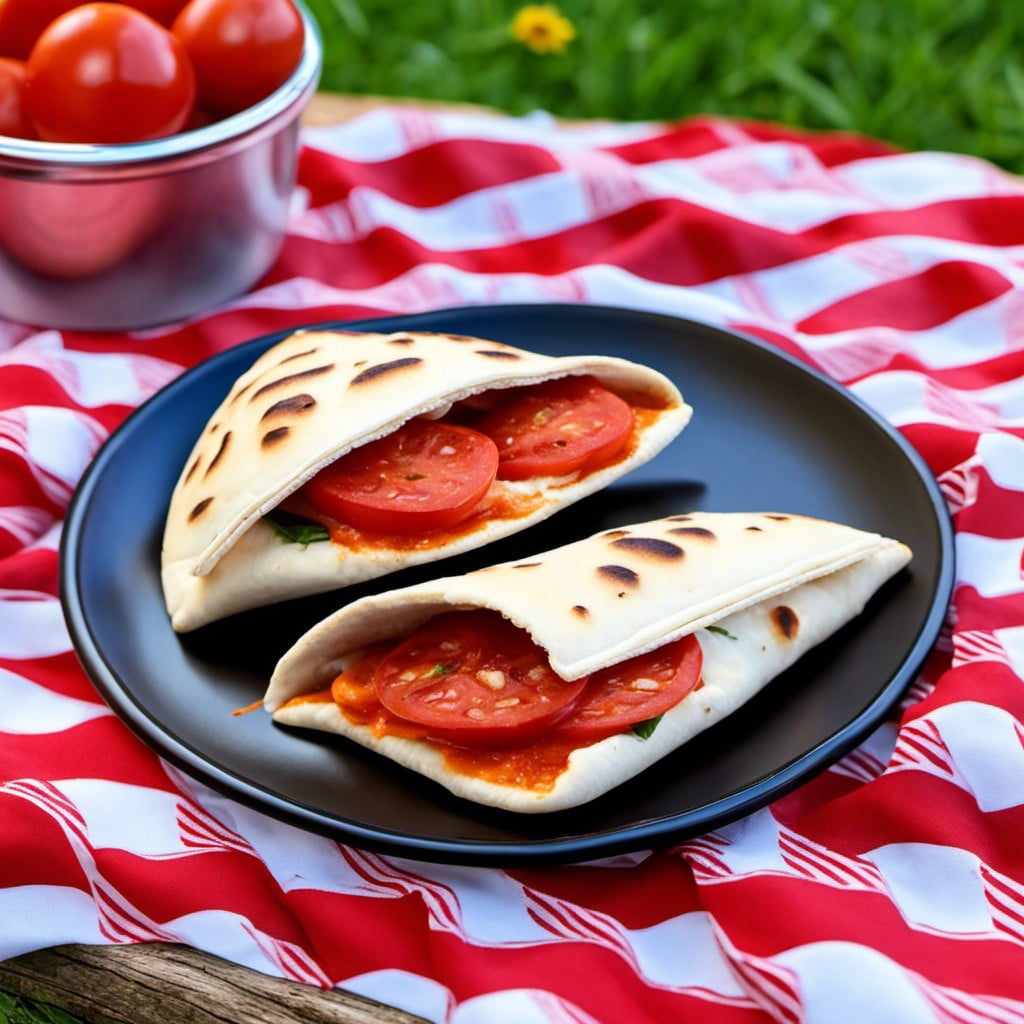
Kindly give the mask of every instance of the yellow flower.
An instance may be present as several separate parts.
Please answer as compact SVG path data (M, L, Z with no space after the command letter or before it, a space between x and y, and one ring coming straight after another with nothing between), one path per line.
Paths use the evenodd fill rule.
M556 6L549 4L533 4L522 7L517 13L511 25L511 32L515 39L539 54L564 52L566 45L576 37L576 31L572 22L562 15Z

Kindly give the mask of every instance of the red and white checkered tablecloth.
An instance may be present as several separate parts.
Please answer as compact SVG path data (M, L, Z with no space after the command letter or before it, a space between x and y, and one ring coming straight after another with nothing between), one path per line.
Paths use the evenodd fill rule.
M968 1024L1024 1021L1024 182L979 160L941 153L900 153L875 142L716 119L564 129L545 115L517 119L382 108L343 126L306 130L288 236L275 268L248 296L186 324L129 335L60 332L0 321L0 958L64 942L179 941L272 974L354 990L449 1024L628 1022ZM958 577L948 628L898 714L834 767L775 805L682 847L575 866L504 870L421 864L362 852L281 824L203 788L158 759L103 705L73 656L57 596L57 545L70 494L99 445L131 409L189 365L252 336L296 324L480 303L546 301L596 303L665 312L755 332L844 383L904 433L937 475L956 522Z

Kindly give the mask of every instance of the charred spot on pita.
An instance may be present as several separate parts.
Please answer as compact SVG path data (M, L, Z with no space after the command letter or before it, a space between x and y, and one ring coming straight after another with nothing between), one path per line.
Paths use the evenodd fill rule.
M261 422L267 419L281 414L296 415L301 414L316 405L316 400L310 394L302 393L280 400L269 407L261 417Z
M541 564L537 562L531 562L529 563L518 563L512 566L512 568L518 569L538 567Z
M682 535L694 538L710 540L717 539L715 534L712 530L702 527L694 527L678 527L672 528L667 532L677 535Z
M232 437L232 432L227 430L222 439L219 448L207 467L203 475L204 479L209 476L210 472L213 470L224 454Z
M581 618L589 617L590 612L586 606L580 605L574 605L571 611L577 616Z
M597 573L606 580L633 588L639 586L640 578L635 571L627 567L615 564L597 566Z
M263 435L260 442L262 448L270 448L281 442L290 432L290 427L284 426L272 430Z
M252 387L254 382L250 382L237 390L229 399L229 403L233 404L239 400Z
M787 515L773 514L766 514L766 518L770 519L774 521L788 521L791 517Z
M692 516L688 515L675 515L667 517L667 521L676 522L688 522L692 521Z
M322 365L281 377L262 386L251 395L249 402L254 401L261 396L272 391L287 387L298 381L322 375L334 370L334 364L324 364Z
M381 377L422 363L422 359L418 357L407 357L391 361L372 365L363 370L351 380L351 385L360 385L377 379Z
M403 346L414 344L415 340L412 336L405 335L389 339L388 344Z
M747 531L756 532L763 532L762 528L758 526L748 526L744 529Z
M656 538L638 537L626 537L611 541L611 546L629 551L629 552L663 561L677 561L683 558L685 553L683 549L676 544Z
M307 350L289 355L279 361L278 365L284 365L284 364L301 358L315 354L319 351L319 347L314 347Z
M213 501L213 497L208 497L196 504L190 512L188 518L190 522L198 518L203 514Z
M617 529L608 532L603 536L606 538L611 539L628 536L631 531L624 529Z
M477 349L474 353L490 358L512 360L518 360L522 357L518 353L506 350L486 349Z
M772 609L771 618L774 625L784 639L791 640L796 636L799 630L799 620L797 614L789 607L782 604Z
M188 468L184 477L184 482L187 483L197 470L201 459L197 456Z
M459 342L469 342L478 343L481 339L475 337L457 334L447 333L440 334L437 334L438 337L445 338L452 341Z

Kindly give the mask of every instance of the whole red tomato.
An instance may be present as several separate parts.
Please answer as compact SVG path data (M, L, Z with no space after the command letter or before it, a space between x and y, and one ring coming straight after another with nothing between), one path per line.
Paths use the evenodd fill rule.
M24 97L25 111L42 140L81 143L120 143L146 140L176 133L186 124L195 100L194 75L180 43L165 29L137 10L113 3L89 3L66 13L53 22L38 40L28 60Z
M184 5L186 0L122 0L126 5L141 11L168 28Z
M55 19L79 4L82 0L0 0L0 55L26 60L34 43L46 27Z
M222 115L235 113L257 103L283 84L298 64L303 48L303 23L291 0L191 0L174 21L172 30L185 47L196 74L199 103Z
M29 139L35 138L35 134L24 114L22 99L23 88L26 75L25 62L8 58L0 58L0 136L10 136Z

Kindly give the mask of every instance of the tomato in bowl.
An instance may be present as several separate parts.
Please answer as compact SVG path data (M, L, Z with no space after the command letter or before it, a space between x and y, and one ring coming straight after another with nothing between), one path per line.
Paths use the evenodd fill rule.
M299 0L284 0L296 13L302 36L296 65L279 85L244 109L229 113L203 110L185 45L173 35L173 21L187 6L172 0L134 0L129 4L79 4L50 23L33 45L26 62L25 112L31 125L44 120L47 128L33 139L0 134L0 316L43 326L74 329L132 329L187 318L243 292L268 269L280 247L295 173L300 115L318 82L323 52L314 22ZM149 94L125 92L122 84L105 82L113 61L94 37L79 48L79 58L68 56L66 24L87 21L139 30L157 45L158 60L142 56L122 77L152 79ZM113 117L100 106L90 112L82 75L101 92L108 86L127 116ZM41 91L66 89L67 108L32 100L34 74ZM80 129L91 117L100 130L94 134ZM1 12L29 0L5 0ZM180 75L173 66L178 53L185 55ZM152 99L165 87L159 104Z

